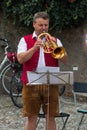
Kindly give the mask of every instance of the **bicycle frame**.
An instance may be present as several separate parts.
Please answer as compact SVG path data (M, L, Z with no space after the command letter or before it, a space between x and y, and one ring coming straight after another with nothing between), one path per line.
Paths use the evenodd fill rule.
M8 60L7 55L6 55L3 60L0 64L0 71L2 69L5 64Z

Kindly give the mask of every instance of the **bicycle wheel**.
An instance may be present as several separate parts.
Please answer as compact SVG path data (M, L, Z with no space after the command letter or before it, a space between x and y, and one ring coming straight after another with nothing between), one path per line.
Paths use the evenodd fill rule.
M10 83L13 71L12 66L11 68L11 64L8 65L2 70L1 75L1 81L2 87L7 94L10 94Z
M10 96L12 101L14 105L20 108L22 108L22 83L20 79L21 75L21 72L23 71L17 71L17 73L16 71L12 77L10 87Z

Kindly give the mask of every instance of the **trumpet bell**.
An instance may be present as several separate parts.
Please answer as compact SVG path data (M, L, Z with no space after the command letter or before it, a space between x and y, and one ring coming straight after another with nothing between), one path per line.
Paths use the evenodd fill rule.
M63 58L66 52L64 47L58 47L54 49L52 53L52 55L55 59L59 59Z

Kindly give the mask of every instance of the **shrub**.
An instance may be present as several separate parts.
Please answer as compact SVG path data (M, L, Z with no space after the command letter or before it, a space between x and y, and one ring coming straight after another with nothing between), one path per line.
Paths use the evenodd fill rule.
M32 20L33 14L39 11L45 11L49 13L50 17L50 29L57 27L60 29L62 29L68 27L77 26L85 20L86 20L87 16L87 0L77 0L73 2L70 3L68 0L36 0L5 0L1 2L1 8L4 14L6 14L3 16L7 18L10 17L13 19L13 23L17 23L15 22L21 23L22 26L31 26Z

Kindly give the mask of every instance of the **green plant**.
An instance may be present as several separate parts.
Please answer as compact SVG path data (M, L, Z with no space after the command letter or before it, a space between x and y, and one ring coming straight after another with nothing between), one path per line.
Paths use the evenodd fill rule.
M87 0L76 0L75 2L71 3L68 2L68 0L56 0L58 1L52 0L14 0L5 0L1 2L1 9L4 13L6 18L10 17L12 18L14 23L16 23L16 20L19 24L20 22L22 26L31 26L33 14L39 11L45 11L49 13L50 17L50 29L57 27L60 29L66 28L67 27L78 26L82 21L86 20L87 16Z

